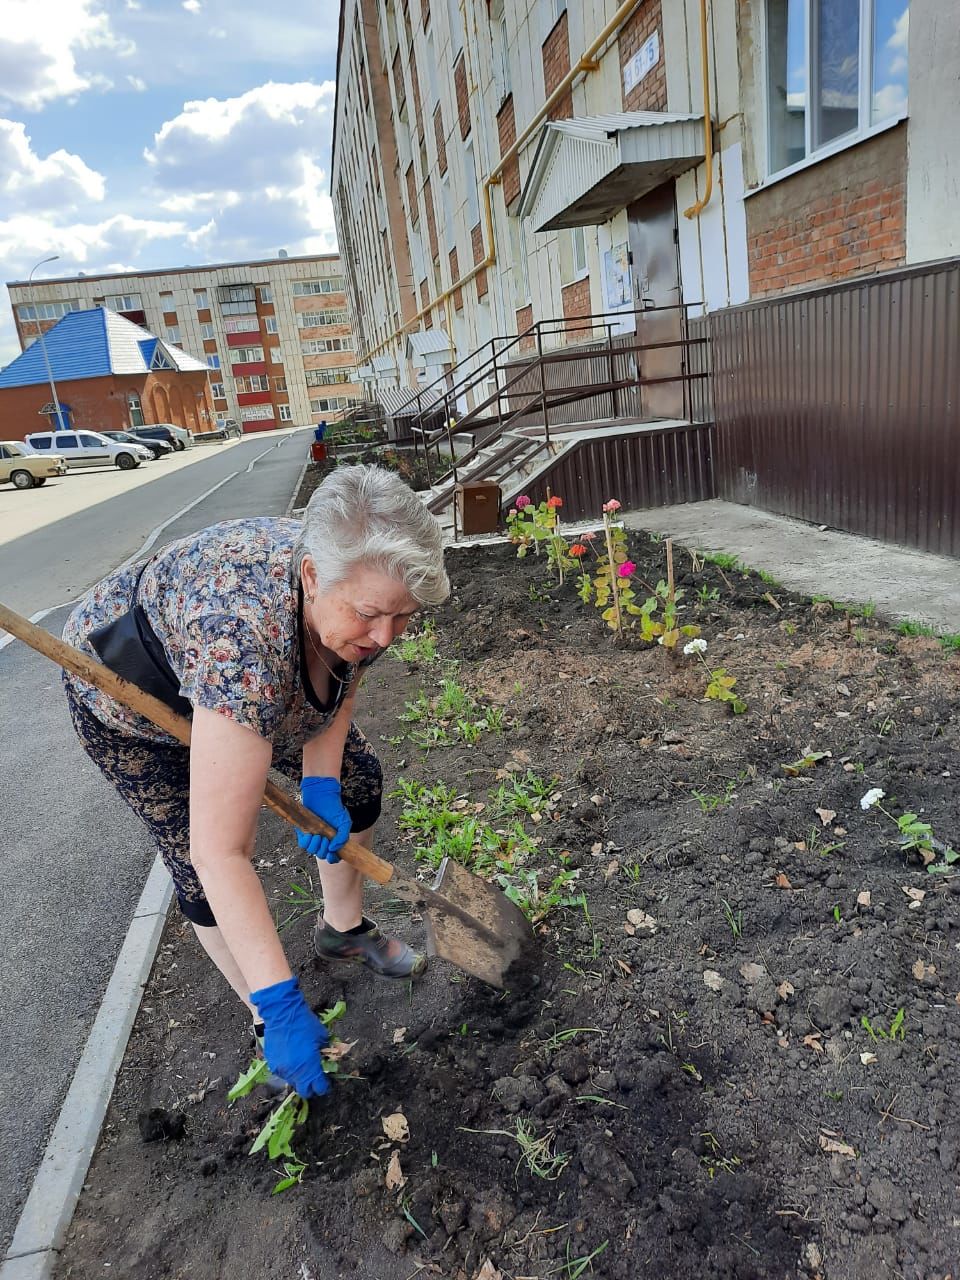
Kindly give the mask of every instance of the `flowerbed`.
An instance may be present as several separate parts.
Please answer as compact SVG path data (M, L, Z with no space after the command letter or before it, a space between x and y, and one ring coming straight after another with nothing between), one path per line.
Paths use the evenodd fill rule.
M308 954L314 883L287 833L266 822L260 867L306 989L319 1006L347 1002L338 1030L351 1043L330 1105L315 1105L294 1140L304 1182L272 1197L278 1174L263 1154L247 1155L273 1103L258 1091L229 1105L225 1093L249 1060L242 1019L174 919L166 935L59 1274L216 1277L225 1274L376 1280L666 1276L931 1280L958 1272L956 1197L960 1132L955 1110L959 1030L958 878L946 858L957 829L958 659L932 638L899 635L874 617L798 598L727 560L717 565L676 547L669 576L665 544L639 535L607 550L611 595L628 581L637 610L616 634L595 595L583 601L580 557L560 576L544 545L519 560L514 545L451 552L454 595L430 631L375 667L363 696L363 726L380 748L391 790L382 850L427 874L445 852L496 878L534 918L544 961L533 990L500 994L439 964L412 990L315 968ZM152 1105L186 1117L182 1140L144 1144L136 1118ZM372 914L413 940L420 925L382 894ZM719 669L743 706L704 696ZM643 618L666 622L670 577L676 623L644 639Z

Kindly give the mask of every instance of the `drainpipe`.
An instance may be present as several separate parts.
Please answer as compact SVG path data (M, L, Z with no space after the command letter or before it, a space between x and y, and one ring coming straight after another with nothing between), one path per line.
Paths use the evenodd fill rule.
M708 0L700 0L701 54L702 87L703 95L704 143L706 173L706 184L703 196L691 206L684 210L684 216L689 219L698 218L711 199L713 187L713 161L708 40L707 7Z
M527 125L483 182L484 213L487 230L487 253L485 258L391 335L362 356L364 363L430 314L482 271L496 264L497 258L494 238L492 204L490 188L501 183L503 169L518 153L543 119L571 86L578 76L597 70L600 64L596 57L597 53L641 4L643 0L625 0L602 30L547 98ZM706 19L705 0L701 0L703 25L705 30ZM706 56L704 52L704 75L707 75Z

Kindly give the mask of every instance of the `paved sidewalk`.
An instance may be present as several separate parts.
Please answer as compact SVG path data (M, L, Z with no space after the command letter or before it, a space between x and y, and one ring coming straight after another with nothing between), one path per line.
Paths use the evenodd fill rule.
M914 551L780 516L762 510L720 500L645 509L624 514L627 527L664 533L689 548L730 552L751 568L767 570L788 589L807 595L824 595L841 602L875 603L878 613L894 620L909 619L925 622L941 633L960 633L960 560Z

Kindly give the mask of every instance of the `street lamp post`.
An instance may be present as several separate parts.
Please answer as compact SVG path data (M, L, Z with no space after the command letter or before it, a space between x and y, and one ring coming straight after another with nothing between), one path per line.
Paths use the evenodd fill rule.
M66 429L60 404L56 389L54 377L39 316L37 313L36 318L37 329L52 395L57 421L62 432ZM52 255L37 263L31 270L28 277L28 282L32 284L34 272L41 266L59 259L59 255ZM35 300L34 304L35 309L39 306Z

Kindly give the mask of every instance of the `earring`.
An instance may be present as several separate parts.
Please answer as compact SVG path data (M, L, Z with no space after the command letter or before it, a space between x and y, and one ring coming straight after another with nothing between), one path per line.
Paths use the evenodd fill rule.
M308 604L312 604L315 598L313 594L307 594L306 599Z

